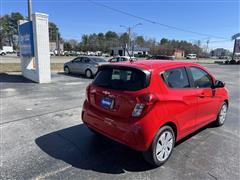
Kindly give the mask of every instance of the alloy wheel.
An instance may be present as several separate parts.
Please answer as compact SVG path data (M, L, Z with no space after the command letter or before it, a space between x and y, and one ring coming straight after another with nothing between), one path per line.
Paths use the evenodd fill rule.
M87 70L86 73L86 77L88 78L92 77L90 76L92 75L90 70Z
M157 142L156 151L156 156L158 160L162 162L163 161L164 161L168 158L171 153L173 146L173 142L174 142L172 133L170 131L166 131L162 133Z
M224 104L221 109L221 110L219 114L219 121L222 125L223 124L226 118L227 112L227 106L228 105Z
M68 74L70 73L68 72L70 72L68 67L65 67L64 70L65 73Z

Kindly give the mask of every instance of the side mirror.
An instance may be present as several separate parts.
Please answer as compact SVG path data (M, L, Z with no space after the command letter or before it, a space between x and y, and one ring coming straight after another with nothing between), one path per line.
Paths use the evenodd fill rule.
M214 88L220 88L225 87L225 83L219 80L216 80L214 86Z

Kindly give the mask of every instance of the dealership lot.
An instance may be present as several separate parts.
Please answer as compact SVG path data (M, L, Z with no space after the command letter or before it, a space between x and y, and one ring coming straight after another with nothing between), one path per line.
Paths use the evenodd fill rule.
M240 92L239 88L240 80L240 66L224 65L204 65L219 79L225 81L230 93L230 107L227 121L223 127L217 128L211 125L192 135L177 144L171 157L168 162L159 168L154 168L145 163L140 153L134 151L124 146L107 139L97 137L84 126L81 121L81 109L85 96L85 89L90 80L80 76L67 76L61 73L56 73L52 74L53 82L50 84L37 84L22 78L19 74L13 73L8 74L3 72L0 76L1 82L1 120L0 124L1 132L1 179L60 179L149 179L229 179L234 180L240 178L240 105Z

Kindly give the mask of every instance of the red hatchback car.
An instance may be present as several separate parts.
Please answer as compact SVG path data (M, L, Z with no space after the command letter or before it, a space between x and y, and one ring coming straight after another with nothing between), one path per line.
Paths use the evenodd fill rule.
M200 65L188 62L152 60L143 60L141 61L115 63L100 66L97 75L91 84L87 87L86 94L86 99L83 106L82 119L86 126L94 132L99 133L139 151L143 152L145 159L153 165L159 166L167 161L172 152L175 142L213 121L219 126L223 125L226 117L228 106L228 92L223 82L216 80L213 75Z

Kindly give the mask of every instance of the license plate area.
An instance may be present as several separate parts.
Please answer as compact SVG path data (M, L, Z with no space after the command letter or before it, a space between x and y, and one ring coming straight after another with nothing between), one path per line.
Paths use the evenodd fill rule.
M101 106L102 107L106 109L113 109L114 101L114 99L107 97L102 97L100 104Z

